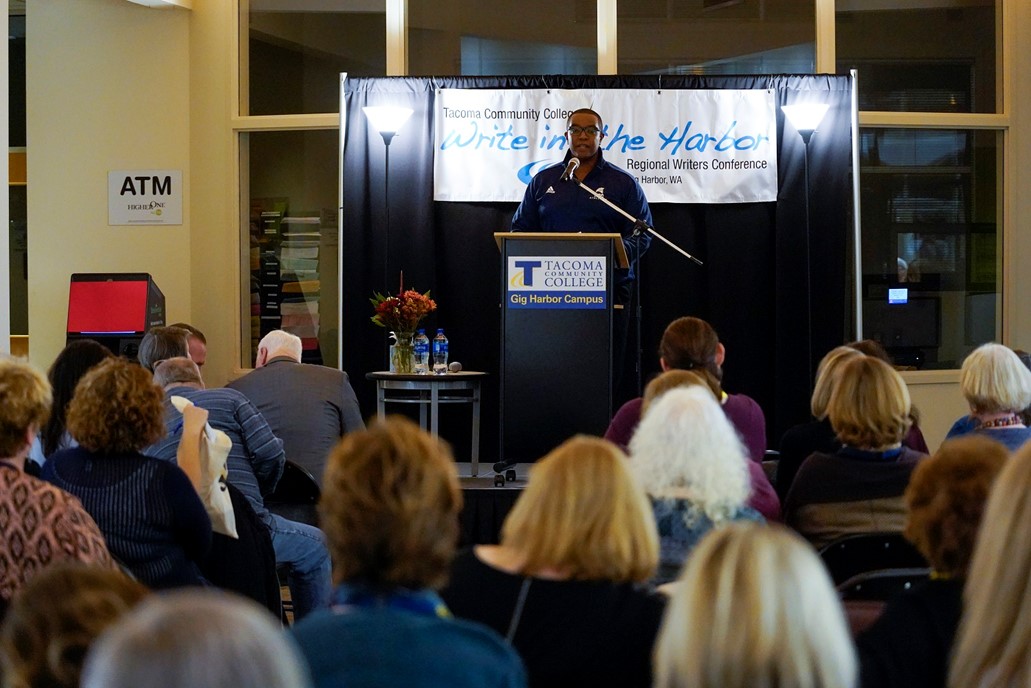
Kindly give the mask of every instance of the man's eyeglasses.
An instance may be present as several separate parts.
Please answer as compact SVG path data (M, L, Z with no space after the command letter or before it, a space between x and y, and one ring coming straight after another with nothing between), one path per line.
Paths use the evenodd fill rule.
M601 131L600 129L594 126L582 127L574 125L568 128L568 133L574 137L584 133L592 137L597 136Z

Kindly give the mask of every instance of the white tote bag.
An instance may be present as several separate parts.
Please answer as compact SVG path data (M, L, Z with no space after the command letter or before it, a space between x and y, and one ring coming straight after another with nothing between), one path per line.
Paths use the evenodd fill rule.
M230 438L224 432L214 429L207 423L208 411L194 405L191 401L179 396L171 396L170 401L183 415L183 430L177 454L178 465L187 475L197 491L211 519L213 531L238 540L235 515L226 483L227 473L227 458L232 445Z

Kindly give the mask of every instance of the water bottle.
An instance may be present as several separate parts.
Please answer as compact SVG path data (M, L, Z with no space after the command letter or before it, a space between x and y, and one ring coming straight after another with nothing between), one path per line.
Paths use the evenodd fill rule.
M419 328L417 334L413 341L414 361L414 370L416 374L429 374L430 341L423 328Z
M439 375L447 374L448 370L448 341L442 328L439 328L433 340L432 348L433 354L433 373Z

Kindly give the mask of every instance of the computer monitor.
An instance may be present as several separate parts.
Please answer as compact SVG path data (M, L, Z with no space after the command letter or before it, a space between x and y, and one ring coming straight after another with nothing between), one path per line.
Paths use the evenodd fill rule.
M885 298L877 299L864 299L863 310L863 328L864 336L879 341L889 350L910 348L933 349L938 348L941 344L940 307L940 296L918 296L910 293L904 288L889 289Z

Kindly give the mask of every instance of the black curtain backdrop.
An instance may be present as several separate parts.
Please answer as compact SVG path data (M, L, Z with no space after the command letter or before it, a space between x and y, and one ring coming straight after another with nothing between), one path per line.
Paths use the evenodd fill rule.
M569 76L348 79L345 83L346 133L343 161L342 290L343 367L351 377L366 417L375 414L375 389L364 373L387 369L387 333L370 322L372 292L398 289L398 273L403 270L405 287L431 291L439 309L424 322L429 333L443 326L450 341L450 360L460 361L465 369L491 373L484 385L481 456L488 463L498 456L501 266L493 232L508 231L517 203L433 202L433 97L440 88L591 89L772 89L776 90L779 179L777 203L721 204L651 204L656 230L706 263L700 268L655 239L641 263L643 381L659 372L657 346L666 325L678 316L693 315L711 322L727 350L724 389L753 397L766 413L768 446L775 448L784 429L809 418L810 372L826 351L853 338L850 248L852 213L851 136L851 78L831 75L707 77ZM780 105L821 101L831 106L809 146L811 291L807 295L804 161L806 150L801 138L785 120ZM389 146L389 279L384 279L385 207L385 148L382 137L368 125L361 107L390 104L411 107L415 112ZM440 433L452 442L459 460L468 458L468 405L445 408ZM637 395L635 377L629 373L615 396L617 405ZM577 389L540 389L540 395L562 395L571 404L579 403ZM632 328L626 370L632 372L636 349ZM813 314L811 341L806 328L809 298ZM575 332L554 332L540 336L577 337Z

